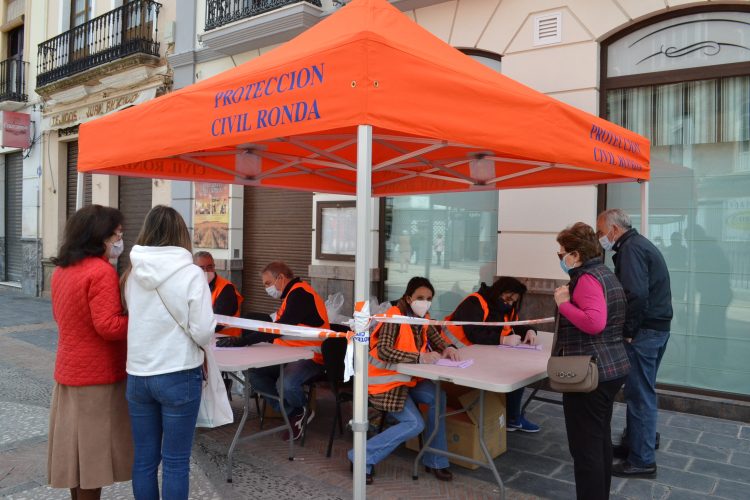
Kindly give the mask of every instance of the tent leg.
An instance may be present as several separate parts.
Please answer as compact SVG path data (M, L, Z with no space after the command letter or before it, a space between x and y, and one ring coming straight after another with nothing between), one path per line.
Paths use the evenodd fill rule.
M370 294L370 270L372 247L372 234L370 230L373 203L371 189L372 155L372 125L359 125L357 134L357 185L356 206L357 212L355 274L355 300L368 302ZM362 500L366 499L365 480L366 467L367 413L367 359L369 343L367 338L357 338L354 342L354 393L352 426L354 439L353 499Z
M640 231L643 236L648 237L649 235L649 185L648 181L640 181L641 207L641 226Z

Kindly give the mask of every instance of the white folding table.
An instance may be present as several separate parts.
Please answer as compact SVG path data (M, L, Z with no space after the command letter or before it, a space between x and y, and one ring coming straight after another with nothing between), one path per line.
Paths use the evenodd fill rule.
M270 429L258 432L244 438L242 440L253 440L286 429L292 434L292 430L288 417L283 409L284 389L284 365L296 361L313 358L313 354L311 350L301 347L293 347L262 343L246 347L228 348L214 348L214 355L220 370L230 372L242 371L244 378L243 390L244 402L243 414L230 446L227 457L227 482L232 482L232 465L234 449L238 443L250 410L250 404L251 388L248 382L250 369L280 365L279 392L278 396L256 391L259 395L279 401L282 409L281 413L285 424ZM289 459L293 461L293 440L289 439Z
M484 391L508 393L547 377L547 362L550 356L551 346L551 335L547 332L538 332L538 339L543 348L539 350L531 350L482 345L473 345L458 350L461 360L473 359L474 363L466 368L447 367L430 364L397 364L397 371L404 374L435 381L436 401L439 400L441 382L447 382L480 390L479 403L479 445L487 461L484 462L450 452L431 448L430 445L437 434L438 426L434 426L434 430L424 443L414 462L413 479L417 480L419 463L423 454L428 451L437 454L466 461L487 468L491 470L500 488L501 498L504 498L504 486L484 440ZM435 405L435 419L442 418L439 405Z

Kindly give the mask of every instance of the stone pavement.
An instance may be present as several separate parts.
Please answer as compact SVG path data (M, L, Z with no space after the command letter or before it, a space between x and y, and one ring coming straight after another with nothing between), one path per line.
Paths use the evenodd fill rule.
M47 425L56 343L56 328L52 319L48 300L31 298L0 290L0 496L12 499L68 499L67 492L46 487L46 447ZM276 435L240 445L236 453L233 484L225 483L226 451L236 426L196 432L191 475L191 499L351 499L351 479L345 453L351 442L350 434L335 439L332 458L327 459L324 454L333 411L333 401L327 391L320 391L316 419L311 423L305 448L295 447L296 460L288 461L286 445ZM709 498L750 499L750 424L664 411L660 415L661 449L657 452L658 476L656 480L627 480L613 478L612 499L688 499ZM508 499L569 499L575 497L571 459L568 452L562 410L559 405L534 401L527 409L528 417L543 426L539 434L508 433L508 452L495 460L506 486ZM422 473L418 481L411 480L411 469L414 453L402 448L376 468L375 485L368 487L368 499L497 498L497 488L488 470L471 471L454 466L454 482L444 483ZM130 483L121 483L103 490L104 499L131 498ZM620 430L624 422L624 405L617 404L612 428ZM245 435L258 428L258 421L254 418L247 423ZM239 414L241 402L235 397L235 409Z

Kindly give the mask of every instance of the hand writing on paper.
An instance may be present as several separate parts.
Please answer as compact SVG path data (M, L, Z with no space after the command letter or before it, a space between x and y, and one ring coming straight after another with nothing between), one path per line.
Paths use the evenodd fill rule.
M502 345L511 346L517 346L521 342L521 338L519 335L515 334L511 334L504 337L503 336L501 341Z
M451 360L452 361L459 361L460 359L458 351L455 347L449 346L447 347L446 347L442 353L442 358L447 358Z
M526 333L525 337L523 341L523 344L534 345L536 345L536 333L535 331L530 329Z
M441 357L440 353L433 351L428 351L420 354L419 359L419 363L424 364L433 364L437 362Z
M565 285L555 289L554 294L554 300L558 306L563 303L570 301L569 286Z

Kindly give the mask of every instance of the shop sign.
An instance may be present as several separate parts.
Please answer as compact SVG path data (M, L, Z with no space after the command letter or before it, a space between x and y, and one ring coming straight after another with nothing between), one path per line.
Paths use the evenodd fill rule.
M8 111L0 111L0 120L2 131L2 147L28 149L30 146L30 115L27 113L23 113Z
M68 127L88 121L124 108L144 102L155 97L157 88L153 88L114 97L101 101L92 103L87 106L49 115L48 119L48 128L54 129Z

